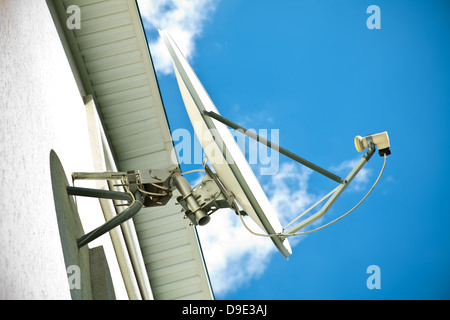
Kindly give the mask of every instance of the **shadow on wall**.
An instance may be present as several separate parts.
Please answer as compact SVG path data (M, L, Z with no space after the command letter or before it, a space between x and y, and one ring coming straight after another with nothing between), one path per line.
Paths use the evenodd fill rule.
M85 234L79 216L76 204L73 197L67 194L66 187L69 186L64 170L59 158L54 150L50 151L50 166L53 194L58 226L68 279L71 296L72 300L115 300L115 294L108 266L102 246L90 249L86 246L78 248L77 239Z

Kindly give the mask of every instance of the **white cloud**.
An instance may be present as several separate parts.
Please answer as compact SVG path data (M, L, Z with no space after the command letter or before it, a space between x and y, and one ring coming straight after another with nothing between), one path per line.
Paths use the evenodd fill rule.
M279 214L281 221L287 222L293 219L313 203L316 197L308 192L308 182L312 171L295 163L284 163L281 166L277 174L270 177L269 183L266 184L265 191L270 197L270 201Z
M164 29L168 31L188 60L192 58L195 53L195 41L202 33L206 22L213 12L214 12L218 2L217 0L138 0L139 8L147 29L154 29L156 35L158 29ZM173 72L172 64L166 48L162 40L159 36L148 39L155 67L158 73L169 74Z

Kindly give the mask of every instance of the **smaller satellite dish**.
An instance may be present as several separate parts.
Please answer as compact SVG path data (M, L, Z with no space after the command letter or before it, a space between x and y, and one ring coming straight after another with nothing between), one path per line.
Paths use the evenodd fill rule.
M166 45L172 59L178 84L186 109L195 132L210 163L227 190L232 192L237 202L251 219L268 235L280 234L283 230L276 213L231 133L226 125L203 114L204 111L219 113L216 107L188 62L167 31L159 30L160 34ZM288 240L280 237L274 236L270 238L282 255L286 258L293 254Z

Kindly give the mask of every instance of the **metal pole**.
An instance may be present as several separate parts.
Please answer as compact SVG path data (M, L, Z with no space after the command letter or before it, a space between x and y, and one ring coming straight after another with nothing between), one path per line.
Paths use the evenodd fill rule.
M127 193L123 192L113 191L98 189L83 188L77 187L67 186L66 188L67 192L69 195L90 197L110 199L115 200L119 200L132 201L133 199L131 195Z
M295 161L300 163L313 170L339 183L343 182L342 178L330 172L325 169L320 167L309 161L274 143L239 125L221 116L216 113L207 111L203 111L204 115L211 117L236 130L242 130L242 133L253 139L290 158Z
M202 226L207 224L210 220L210 218L205 211L205 210L200 207L195 198L192 194L192 189L188 181L180 174L174 174L173 177L173 183L180 193L182 197L186 202L188 208L194 215L194 220L190 219L194 224Z
M121 180L119 179L124 178L128 175L124 172L75 172L73 173L72 174L72 179L75 180Z
M283 233L288 234L293 234L307 226L321 217L325 214L338 198L362 168L368 161L375 152L375 147L372 143L366 152L358 163L349 174L341 185L336 188L334 192L328 200L324 205L318 212L302 221L296 225L287 230L284 230Z
M283 230L285 230L299 219L305 215L321 203L335 193L340 186L338 186L313 205L308 208L307 210L302 213L296 218L290 222L284 227L283 226Z
M136 198L134 203L130 207L101 226L94 230L77 239L78 248L80 248L99 237L108 232L117 226L128 220L138 213L143 206L142 200L142 196L140 192L136 192L135 196Z

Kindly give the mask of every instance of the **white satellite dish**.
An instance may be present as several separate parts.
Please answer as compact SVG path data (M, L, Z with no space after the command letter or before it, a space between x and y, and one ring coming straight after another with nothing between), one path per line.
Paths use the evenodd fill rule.
M185 106L197 136L220 181L233 195L239 204L244 210L266 233L261 235L269 236L283 256L287 258L292 252L287 237L304 234L319 230L343 218L359 206L371 192L379 180L385 168L386 158L390 153L390 146L387 132L374 135L369 135L364 138L357 136L354 141L358 152L366 151L361 159L344 179L257 135L220 115L211 99L191 67L167 31L159 31L171 56L177 80ZM337 187L285 226L282 227L272 206L228 128L241 129L243 133L288 157L316 171L338 183ZM315 229L298 233L297 232L322 217L329 209L375 152L376 147L378 147L380 156L384 156L384 163L379 175L375 182L368 192L357 205L340 217L322 226ZM327 200L320 210L299 222L297 221L325 200ZM200 221L203 215L196 217L196 222Z
M227 189L231 191L242 208L262 230L268 234L278 234L282 232L282 227L272 206L244 156L226 125L214 119L203 116L203 111L208 111L220 114L193 70L167 31L159 31L168 49L172 59L178 83L186 109L196 134L209 161ZM287 239L282 240L278 237L271 237L276 247L285 258L289 257L292 253L291 247Z
M170 36L166 31L159 31L171 55L180 90L189 116L195 131L208 159L215 170L215 174L205 163L205 175L201 183L192 188L178 166L171 165L164 169L130 170L126 172L104 172L96 173L76 172L72 173L73 180L84 179L99 180L120 180L119 186L123 186L125 192L91 189L67 186L68 195L95 197L126 201L128 208L120 214L97 228L77 239L78 248L84 246L137 214L142 207L165 206L176 188L180 193L176 200L183 208L186 218L190 219L193 225L204 225L209 222L211 214L221 208L233 208L242 220L242 214L235 202L239 204L248 216L262 229L264 233L256 233L246 226L249 231L256 235L269 237L283 256L287 258L293 253L287 238L316 231L328 226L349 214L361 204L376 186L385 168L387 155L391 154L389 138L386 132L362 137L357 135L354 141L357 152L365 151L361 159L344 179L283 148L221 116L199 80L187 61ZM337 187L286 225L282 227L272 206L228 128L241 129L243 133L254 139L338 183ZM312 230L298 232L323 216L335 202L374 153L377 146L380 156L384 156L384 163L378 177L373 185L358 204L338 218ZM302 219L307 214L327 199L320 210Z

